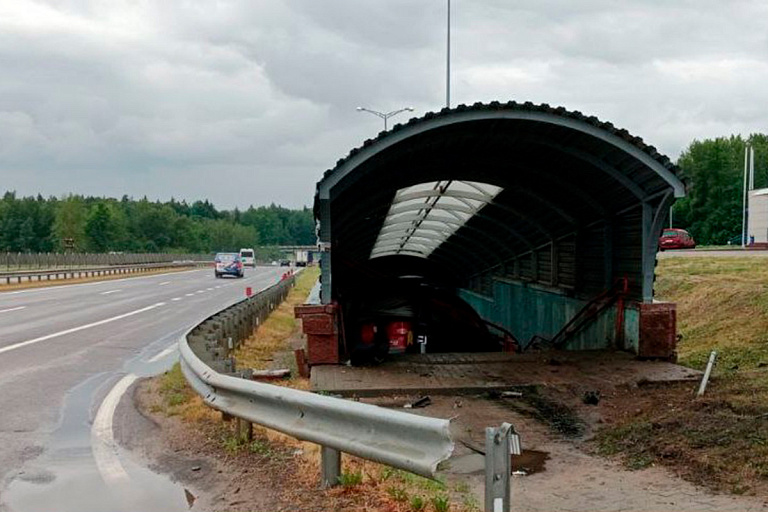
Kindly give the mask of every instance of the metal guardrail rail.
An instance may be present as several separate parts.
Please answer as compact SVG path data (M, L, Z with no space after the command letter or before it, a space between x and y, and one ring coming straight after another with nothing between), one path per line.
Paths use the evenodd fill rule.
M323 448L323 484L334 485L339 473L339 453L343 452L433 478L438 464L450 456L454 446L449 429L450 421L422 416L361 403L253 381L243 378L247 374L236 372L236 362L231 357L232 352L286 296L294 281L291 277L208 318L179 339L181 368L188 382L209 406L232 416L276 430L299 439L320 444Z
M22 271L27 271L45 269L51 270L56 269L75 269L79 267L91 267L129 265L160 263L170 263L176 261L209 261L213 260L213 254L197 253L86 253L76 252L54 253L36 253L0 252L0 269L8 272L13 270Z
M176 262L158 263L117 265L105 267L87 267L67 269L52 269L0 272L0 285L4 281L7 286L15 280L19 284L25 279L29 281L39 281L48 280L71 279L96 276L145 272L157 269L180 268L210 264L209 262L195 261L174 261Z

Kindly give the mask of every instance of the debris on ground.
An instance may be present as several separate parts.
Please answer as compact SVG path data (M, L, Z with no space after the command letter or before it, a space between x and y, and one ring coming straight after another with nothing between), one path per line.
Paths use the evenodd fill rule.
M190 491L185 488L184 490L185 496L187 503L190 508L195 504L196 498Z
M273 380L279 380L286 379L291 377L291 370L286 368L281 369L265 370L253 370L251 375L251 379L260 381L264 380L268 381Z
M407 409L414 408L421 408L429 406L432 402L429 396L423 396L412 402L405 404L403 407Z
M601 393L597 389L592 391L588 391L584 392L582 399L583 403L587 405L598 405L600 401L601 397Z

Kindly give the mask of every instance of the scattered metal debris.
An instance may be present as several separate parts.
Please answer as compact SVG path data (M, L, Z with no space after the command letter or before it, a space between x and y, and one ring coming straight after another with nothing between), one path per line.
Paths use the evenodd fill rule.
M431 405L431 400L429 396L424 396L410 403L404 405L404 408L408 409L413 408L422 408Z
M273 370L253 370L250 378L254 380L279 380L291 377L291 369L275 369Z

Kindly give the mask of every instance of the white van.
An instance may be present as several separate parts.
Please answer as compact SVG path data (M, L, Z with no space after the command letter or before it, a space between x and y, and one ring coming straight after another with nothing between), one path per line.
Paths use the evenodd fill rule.
M253 248L242 248L239 253L243 264L245 266L255 267L255 252Z

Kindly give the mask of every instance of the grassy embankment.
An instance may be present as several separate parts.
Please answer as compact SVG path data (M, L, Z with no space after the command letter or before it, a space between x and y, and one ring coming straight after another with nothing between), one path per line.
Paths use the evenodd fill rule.
M636 407L627 410L597 436L598 450L607 455L622 454L627 466L639 469L654 464L665 464L682 476L696 483L735 493L764 494L768 491L768 266L763 258L673 258L661 260L657 269L656 297L677 303L678 331L684 336L678 346L680 364L703 370L711 350L718 350L718 360L713 379L704 397L695 398L693 385L638 389Z
M217 444L223 452L245 464L256 459L261 472L270 472L277 486L286 478L282 474L287 466L294 465L290 479L290 486L284 485L282 491L284 500L295 504L297 509L357 510L398 512L423 511L446 512L468 512L478 510L478 504L467 485L460 482L450 484L443 481L433 481L405 472L349 456L344 456L340 486L329 490L317 491L320 458L319 447L255 426L253 440L248 442L237 437L234 424L222 423L220 414L206 407L201 400L187 385L178 365L159 379L157 387L161 399L151 412L169 415L178 415L200 432L204 432L209 441ZM294 317L293 308L304 301L317 278L318 269L311 267L297 277L297 284L285 302L276 309L257 331L235 354L238 367L260 369L289 366L293 371L290 379L274 383L301 389L309 389L308 380L297 376L291 343L300 333L298 321Z

